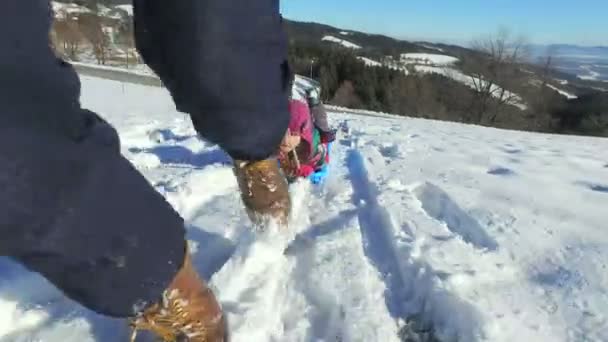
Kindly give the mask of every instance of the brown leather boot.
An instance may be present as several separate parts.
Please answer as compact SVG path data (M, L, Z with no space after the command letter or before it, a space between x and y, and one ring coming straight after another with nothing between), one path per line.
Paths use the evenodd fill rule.
M134 342L138 331L143 330L150 331L166 342L186 341L191 342L227 342L227 329L225 320L220 306L212 292L201 278L193 267L190 255L187 251L184 265L168 288L163 294L162 302L153 305L131 321L132 333L131 342Z
M287 181L285 177L280 170L277 159L272 158L265 160L252 162L236 160L234 170L239 186L242 198L248 214L254 225L262 227L270 220L275 220L283 226L287 225L288 220L291 208L291 203Z

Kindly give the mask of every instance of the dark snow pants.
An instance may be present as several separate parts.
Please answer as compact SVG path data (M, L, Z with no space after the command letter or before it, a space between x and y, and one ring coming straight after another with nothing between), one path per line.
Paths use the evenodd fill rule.
M97 115L80 107L80 81L71 66L57 59L49 47L49 31L52 15L48 0L4 0L0 13L0 255L10 257L42 275L71 298L96 312L115 317L131 316L143 306L157 300L182 264L184 253L184 226L181 218L120 153L118 136L113 128ZM236 159L262 159L272 154L281 141L289 121L287 106L286 43L277 0L135 0L137 45L145 60L159 75L170 91L179 109L191 115L195 127L202 136L218 144Z

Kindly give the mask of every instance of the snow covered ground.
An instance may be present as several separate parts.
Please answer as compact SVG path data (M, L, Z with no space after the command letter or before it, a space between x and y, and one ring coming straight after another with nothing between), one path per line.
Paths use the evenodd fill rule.
M229 317L233 341L506 341L608 341L608 235L606 229L608 198L608 139L524 133L417 119L368 117L335 112L330 114L334 125L348 120L350 134L341 134L334 147L331 176L324 185L315 188L304 182L291 186L295 209L289 231L255 236L250 230L225 153L197 137L186 115L177 113L165 90L84 77L83 104L97 111L118 127L122 137L123 152L186 219L196 266L212 283ZM69 301L37 275L31 274L5 259L0 259L0 342L126 341L125 322L98 316Z
M556 91L561 95L567 98L568 99L575 99L579 98L575 95L569 93L550 84L547 84L546 86Z
M407 64L419 64L441 66L448 66L457 63L459 59L451 56L439 54L419 53L406 53L401 55L401 61Z
M322 38L322 41L326 41L336 43L341 45L347 48L355 49L361 49L361 46L358 45L343 39L342 39L329 35Z
M581 66L581 69L585 71L587 73L579 75L577 77L583 80L588 80L595 81L599 80L600 76L602 76L601 73L596 71L591 68L595 67L592 65L583 65L585 66Z
M366 66L375 67L379 67L384 65L381 63L366 57L359 56L358 59L364 62Z
M440 52L444 52L445 50L441 48L427 44L422 43L418 43L418 45L427 49L430 49L435 50Z

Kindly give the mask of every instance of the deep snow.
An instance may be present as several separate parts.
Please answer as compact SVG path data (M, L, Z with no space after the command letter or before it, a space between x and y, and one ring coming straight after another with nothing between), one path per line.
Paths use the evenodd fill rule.
M608 139L535 134L416 119L361 116L331 112L331 121L336 125L347 120L351 134L341 134L334 148L331 176L322 187L313 187L303 182L291 186L295 209L290 230L256 235L250 231L226 154L197 137L187 116L176 112L166 90L89 78L83 78L83 104L107 117L121 132L124 153L186 219L196 265L214 287L229 317L234 341L399 341L416 336L425 341L534 341L608 341L608 236L606 228L608 200ZM0 341L125 341L127 331L124 322L100 317L69 301L37 275L28 273L5 259L0 259Z

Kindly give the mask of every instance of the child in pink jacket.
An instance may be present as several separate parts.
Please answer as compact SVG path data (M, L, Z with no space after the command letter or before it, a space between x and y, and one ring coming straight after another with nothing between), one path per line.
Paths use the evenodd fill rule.
M300 177L305 178L309 176L329 162L329 156L327 146L328 141L323 141L320 131L315 128L308 103L302 100L294 99L290 99L289 108L291 118L289 129L281 146L281 165L287 177L291 180Z

